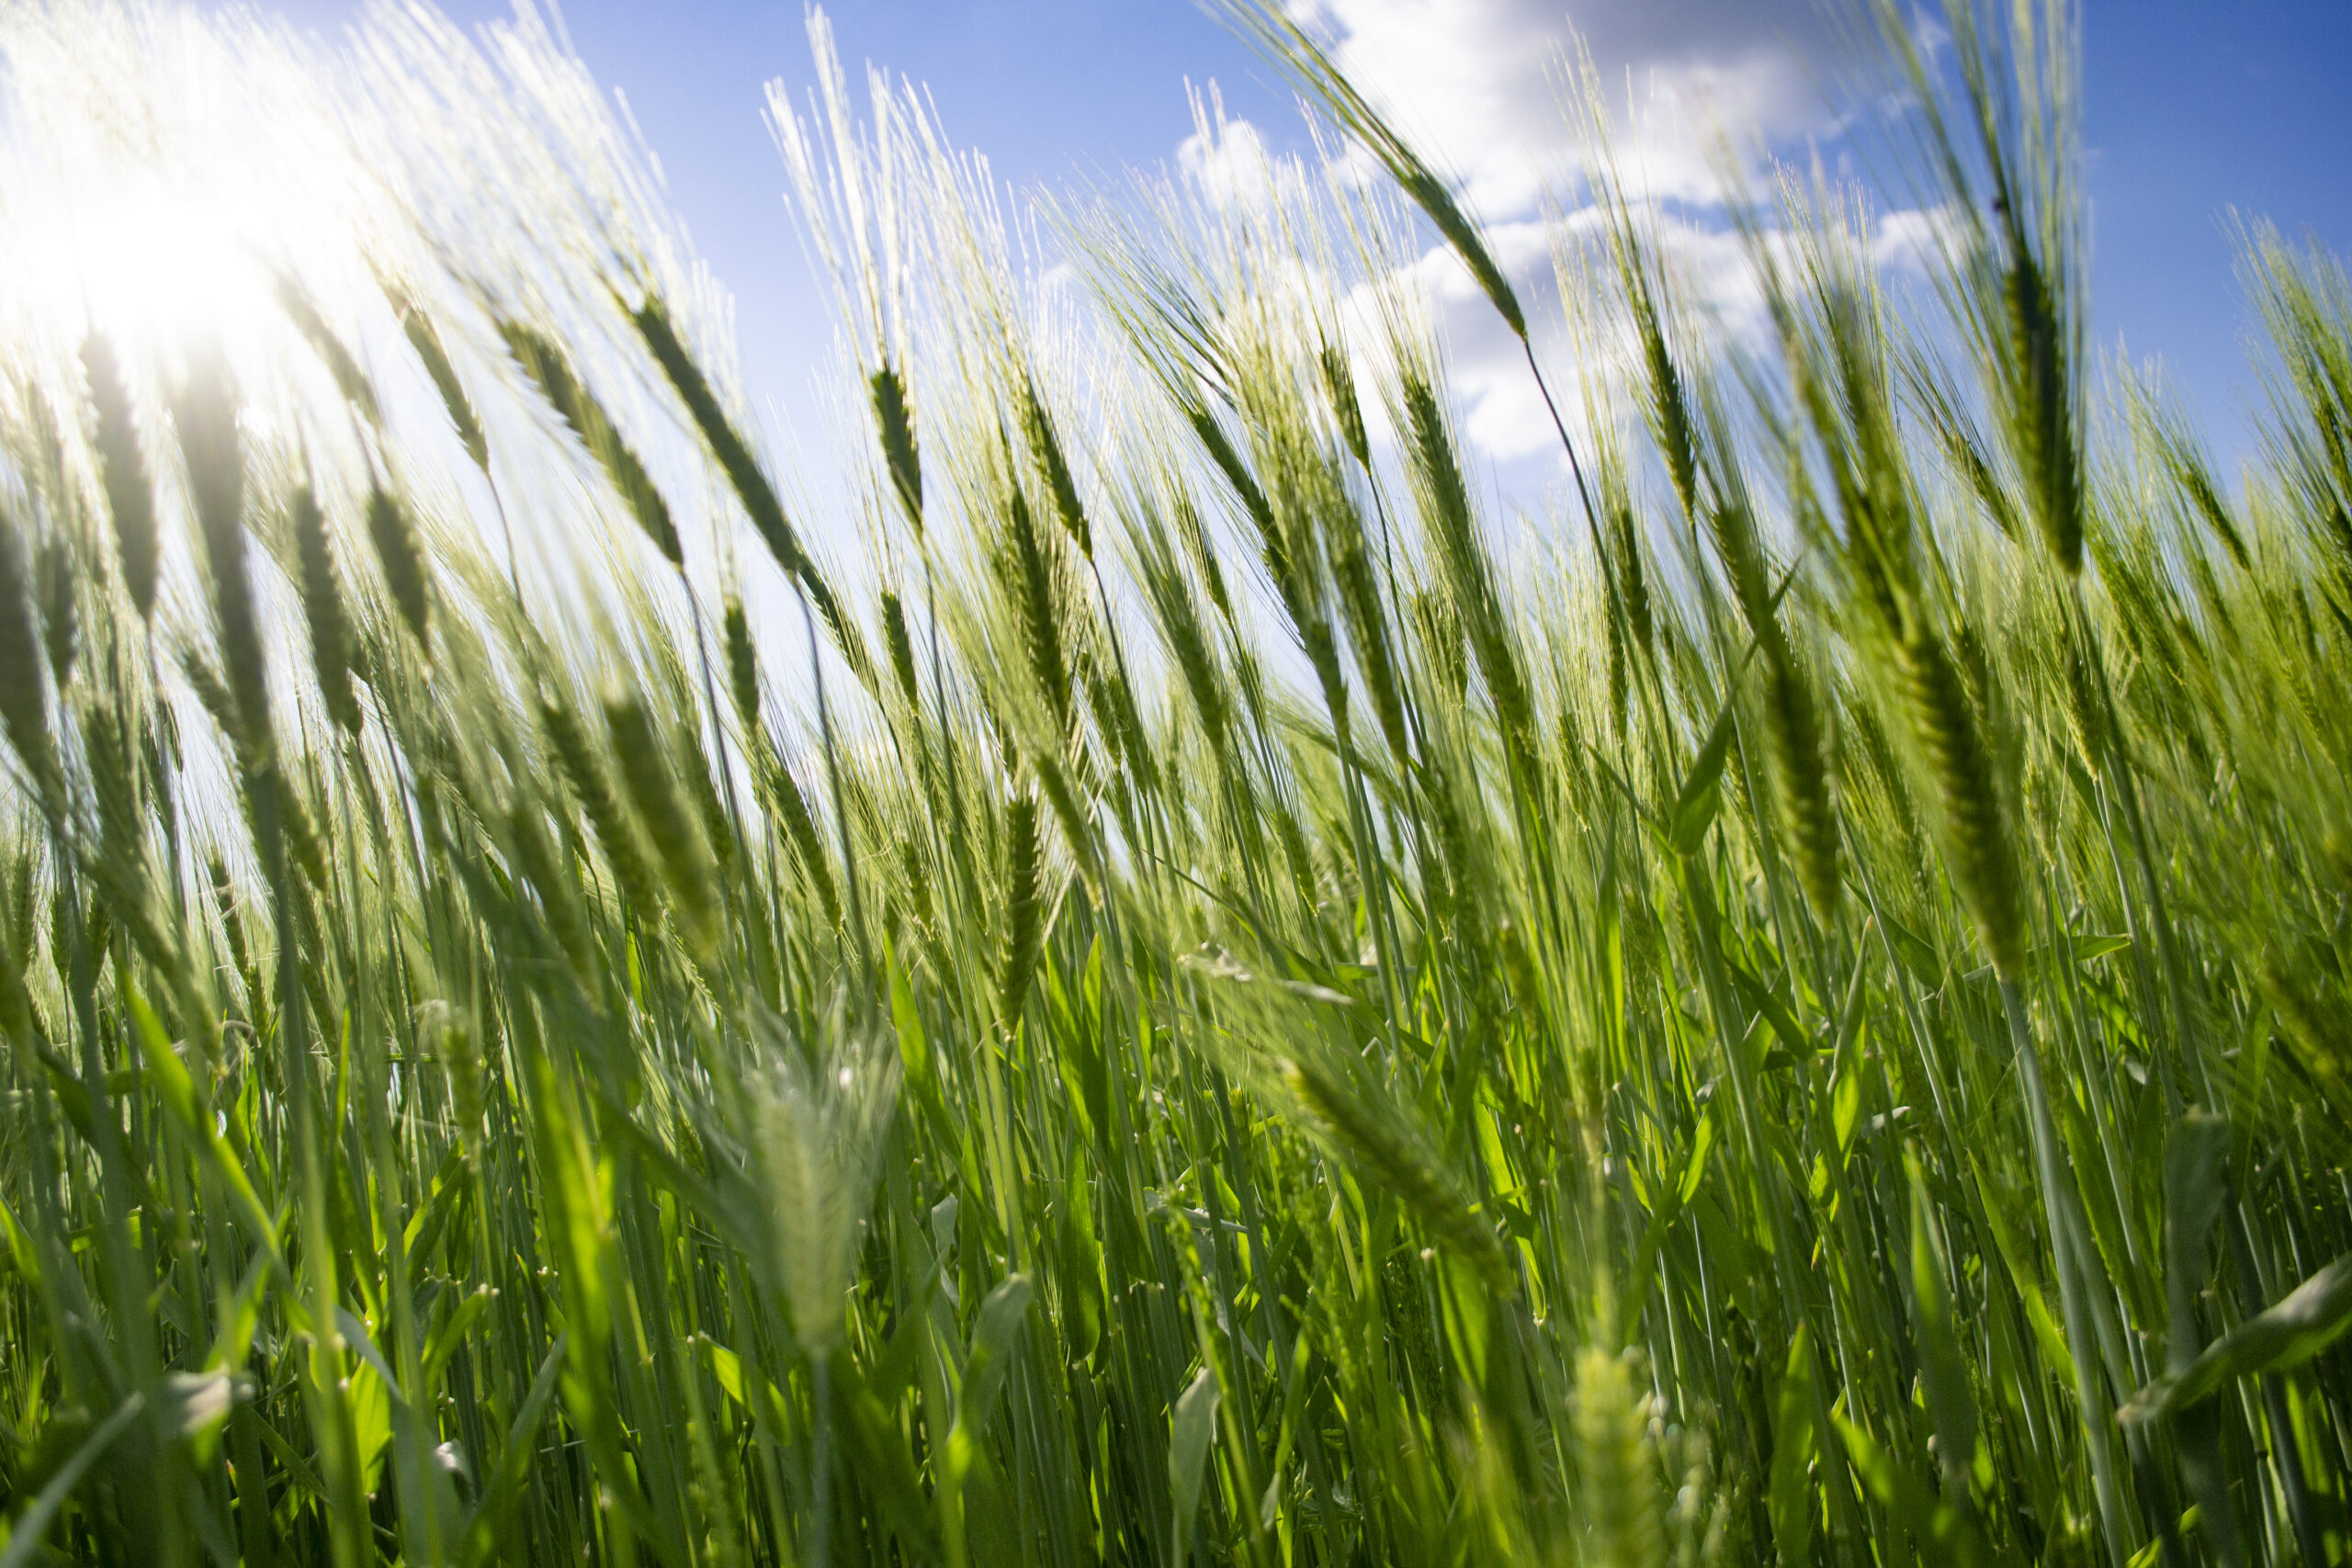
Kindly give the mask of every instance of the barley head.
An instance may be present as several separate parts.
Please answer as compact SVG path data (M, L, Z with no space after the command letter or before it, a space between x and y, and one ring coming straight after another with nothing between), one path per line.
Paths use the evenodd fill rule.
M328 539L324 517L308 486L296 490L288 507L298 551L300 592L320 687L330 716L347 732L357 733L362 718L353 687L348 651L349 631L339 580Z
M623 781L673 896L681 925L700 953L707 956L716 945L720 912L713 851L704 830L682 799L669 749L639 696L616 682L604 691L602 704Z
M429 626L428 569L412 521L398 501L381 487L371 487L367 507L369 536L389 592L401 615L421 643L427 638Z
M914 425L903 382L895 367L886 362L873 373L869 384L870 401L877 424L887 466L897 498L920 540L923 528L923 478Z

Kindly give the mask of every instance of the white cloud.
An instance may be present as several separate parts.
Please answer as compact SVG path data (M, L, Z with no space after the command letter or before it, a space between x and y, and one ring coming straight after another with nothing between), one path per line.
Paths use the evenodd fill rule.
M1458 177L1472 207L1488 220L1530 215L1591 158L1570 93L1569 68L1578 41L1589 51L1607 105L1623 175L1634 187L1682 200L1707 201L1718 193L1708 156L1715 127L1779 142L1825 126L1830 118L1797 52L1817 50L1824 35L1810 0L1588 0L1570 10L1555 0L1293 0L1294 15L1333 45L1335 61L1443 171Z
M1562 218L1596 156L1572 77L1579 44L1588 52L1605 107L1619 176L1633 193L1702 209L1721 199L1712 152L1719 133L1781 145L1829 122L1795 52L1821 41L1811 0L1587 0L1571 10L1555 0L1293 0L1293 14L1332 45L1336 62L1461 191L1536 327L1539 352L1555 363L1563 337L1553 252L1593 222L1589 209ZM1487 457L1507 462L1556 450L1557 434L1518 344L1450 250L1431 249L1410 270L1429 300L1468 440ZM1736 239L1720 223L1660 214L1656 239L1685 298L1742 334L1761 330L1761 299ZM1561 413L1574 423L1580 400L1570 396Z
M1836 42L1812 0L1584 0L1570 11L1558 0L1289 0L1293 15L1331 47L1335 62L1464 197L1498 262L1519 294L1548 371L1568 352L1554 259L1559 248L1600 242L1600 215L1582 182L1597 157L1569 78L1577 48L1587 50L1604 99L1617 175L1635 202L1652 201L1650 235L1675 299L1712 319L1715 329L1760 348L1769 330L1760 284L1724 212L1714 150L1719 141L1785 151L1837 131L1837 120L1808 67L1827 58ZM1434 244L1391 279L1419 292L1442 345L1464 436L1486 457L1504 463L1558 452L1558 435L1518 341L1452 250ZM1218 206L1261 200L1274 180L1263 139L1249 123L1218 114L1179 147L1179 167ZM1870 247L1873 262L1891 271L1917 271L1933 259L1941 226L1935 214L1899 212L1882 217ZM1323 171L1335 183L1385 179L1362 149L1348 146ZM1630 342L1602 342L1588 371L1631 375L1640 370ZM1582 400L1555 379L1571 434L1578 434Z
M1227 119L1218 103L1213 115L1197 96L1194 104L1196 130L1178 146L1179 171L1214 204L1222 208L1261 206L1270 198L1273 186L1273 170L1262 135L1249 119Z
M1909 209L1883 214L1872 237L1869 253L1872 263L1883 269L1925 272L1941 254L1957 254L1963 240L1955 216L1949 208L1928 209Z

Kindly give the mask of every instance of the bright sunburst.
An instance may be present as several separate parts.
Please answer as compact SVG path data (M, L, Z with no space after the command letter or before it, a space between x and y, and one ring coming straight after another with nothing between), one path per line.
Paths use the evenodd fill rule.
M332 288L357 265L368 190L346 122L329 107L329 77L288 38L256 31L232 51L219 34L168 13L100 14L11 17L5 122L0 122L0 225L10 237L1 265L0 326L16 353L56 351L93 331L107 335L127 357L168 367L194 339L218 340L243 373L261 373L287 323L277 297L287 281L310 293Z

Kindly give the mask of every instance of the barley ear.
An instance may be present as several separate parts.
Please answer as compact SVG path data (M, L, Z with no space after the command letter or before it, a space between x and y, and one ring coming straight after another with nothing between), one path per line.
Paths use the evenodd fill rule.
M1573 1435L1579 1495L1591 1535L1592 1562L1612 1568L1665 1568L1668 1553L1656 1470L1649 1446L1650 1401L1637 1393L1626 1358L1588 1344L1576 1354Z
M817 825L799 784L762 737L756 747L762 792L782 820L788 840L805 875L815 889L829 925L838 926L842 918L840 902Z
M486 436L432 320L412 299L387 285L387 296L400 319L404 334L433 383L462 446L474 464L487 475L489 468Z
M332 719L347 732L356 733L361 725L361 713L353 689L348 650L349 633L340 584L327 536L324 517L308 486L298 489L291 500L290 515L298 551L301 596L311 643L314 665L325 705Z
M560 773L594 831L622 897L650 922L661 904L655 876L639 831L615 795L600 756L569 702L554 693L541 693L538 705L542 725Z
M902 696L910 706L918 705L918 682L913 648L907 626L902 604L897 593L885 590L881 595L881 612L886 644L893 672Z
M1340 430L1342 440L1361 468L1371 469L1369 441L1354 377L1343 352L1337 345L1324 344L1318 351L1317 361L1324 389Z
M751 449L719 403L707 376L677 333L664 299L652 294L631 317L648 348L688 411L771 555L788 574L800 577L808 568L806 559L775 491Z
M234 701L239 737L257 768L265 766L271 742L263 644L246 561L243 461L238 434L236 406L226 367L216 345L206 345L196 353L187 382L175 390L174 416L187 472L188 488L209 570L229 691Z
M532 328L513 321L502 321L501 331L514 359L604 470L612 486L643 532L673 567L683 567L683 547L666 503L634 450L625 442L599 400L581 383L559 346Z
M1309 1059L1282 1061L1277 1069L1312 1123L1362 1177L1390 1191L1418 1219L1436 1244L1469 1263L1489 1288L1505 1298L1517 1294L1518 1276L1510 1256L1489 1224L1471 1210L1425 1155L1392 1128L1332 1070Z
M1317 102L1379 162L1451 244L1511 332L1523 342L1529 335L1524 313L1507 278L1443 182L1375 110L1319 45L1297 23L1287 9L1262 0L1216 0L1215 8L1311 99Z
M674 897L682 926L699 955L707 956L716 945L720 911L713 852L704 831L683 801L666 742L658 732L641 698L617 683L607 686L601 700L623 780Z
M1032 674L1063 735L1069 734L1071 722L1071 685L1062 637L1062 626L1067 618L1053 570L1023 494L1016 484L1008 491L1007 535L1023 641Z
M758 655L749 627L746 610L739 595L729 592L725 597L722 620L731 697L747 735L761 730L761 682Z
M367 507L369 536L387 586L401 615L421 643L426 640L429 628L429 604L426 566L410 518L396 500L380 487L371 487Z
M102 335L94 333L85 341L81 353L96 414L96 448L126 587L141 617L152 616L159 580L159 553L152 481L137 437L130 399L112 344Z
M1942 639L1931 629L1917 628L1897 645L1897 663L1913 729L1936 788L1942 817L1947 864L2002 977L2021 977L2028 945L2023 908L2004 803L1976 705Z
M1078 493L1075 480L1048 411L1045 407L1033 379L1023 377L1022 418L1033 456L1046 479L1059 520L1085 560L1093 561L1093 546L1089 521Z
M899 502L920 540L923 530L923 479L915 430L903 383L896 368L887 362L872 374L869 384L870 401L876 422L889 475Z
M320 312L314 300L293 276L280 271L274 279L273 291L279 307L324 365L345 400L370 425L380 423L379 407L371 385L348 350Z
M599 973L597 959L575 884L547 831L543 813L536 802L519 802L509 815L509 828L519 870L537 895L541 912L548 929L583 987L594 988Z
M1801 886L1825 922L1836 917L1842 891L1839 831L1818 703L1792 653L1784 653L1768 661L1764 682L1765 733L1777 786L1774 796L1783 834Z
M1008 1039L1014 1032L1038 960L1044 927L1043 852L1035 799L1025 793L1013 800L1007 810L1005 835L1006 936L999 970L998 1002L1001 1024Z
M69 683L80 648L81 633L78 591L78 573L71 545L62 534L54 534L43 543L35 558L36 585L41 626L52 679L62 694Z
M13 518L0 512L0 718L12 746L39 784L45 786L53 779L56 759L50 728L47 688L42 671L41 643L34 607L31 578L22 539Z

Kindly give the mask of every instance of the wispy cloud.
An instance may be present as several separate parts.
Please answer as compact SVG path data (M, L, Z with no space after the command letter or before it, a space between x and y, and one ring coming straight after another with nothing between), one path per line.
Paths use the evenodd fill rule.
M1826 104L1802 64L1826 42L1811 0L1598 0L1567 10L1555 0L1295 0L1293 15L1333 43L1335 61L1432 156L1460 177L1464 197L1489 220L1531 215L1591 159L1570 75L1580 48L1589 54L1614 122L1623 173L1638 188L1669 198L1705 202L1719 195L1708 150L1716 126L1781 142L1828 124Z
M1631 196L1661 202L1652 237L1683 299L1738 335L1762 333L1759 288L1725 219L1717 146L1789 150L1836 133L1838 118L1812 65L1835 55L1833 32L1812 0L1591 0L1570 10L1555 0L1290 0L1291 14L1330 48L1336 62L1409 141L1454 182L1537 326L1539 354L1563 354L1555 260L1560 249L1598 234L1586 178L1600 160L1577 74L1589 60L1606 118L1613 171ZM1513 339L1451 251L1433 245L1406 270L1431 308L1468 438L1489 457L1507 462L1557 450L1550 418ZM1266 141L1247 121L1228 120L1216 136L1197 133L1179 150L1179 167L1214 199L1235 200L1264 190ZM1923 261L1932 228L1920 214L1887 215L1877 253L1891 268Z

